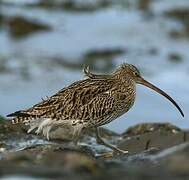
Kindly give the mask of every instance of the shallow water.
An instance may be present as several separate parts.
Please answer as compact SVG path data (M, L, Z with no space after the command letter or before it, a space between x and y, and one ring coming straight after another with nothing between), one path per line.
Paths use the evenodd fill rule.
M182 29L182 24L175 20L166 17L162 14L171 9L178 7L189 7L189 2L185 0L175 1L162 0L160 1L153 1L150 6L150 11L144 12L136 8L135 4L130 7L122 7L119 3L108 7L91 12L79 12L67 11L60 9L49 9L23 6L22 3L27 1L18 1L13 4L2 4L0 9L2 14L9 18L18 15L47 24L52 27L52 31L37 32L20 39L12 38L8 32L7 27L1 26L0 35L0 114L4 116L9 113L19 109L26 108L41 100L42 97L49 96L65 86L76 80L83 78L81 70L82 64L90 64L94 70L101 72L109 72L115 68L115 66L123 62L129 62L139 67L145 78L164 90L174 98L182 108L185 114L185 118L182 118L177 110L166 100L159 95L141 86L137 86L137 96L135 105L129 112L106 126L118 132L122 132L129 126L142 122L170 122L182 128L189 128L188 118L189 96L188 98L189 86L188 82L189 70L189 39L185 38L174 39L169 36L169 32L173 29L179 30ZM94 60L86 58L87 53L119 49L123 52L111 57L101 57ZM179 61L169 60L170 54L177 54L182 58ZM29 1L34 3L38 1Z

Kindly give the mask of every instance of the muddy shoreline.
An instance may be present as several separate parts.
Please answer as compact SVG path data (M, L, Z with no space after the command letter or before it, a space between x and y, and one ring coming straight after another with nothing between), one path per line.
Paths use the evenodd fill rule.
M64 178L71 179L105 179L103 178L113 179L117 178L122 179L128 178L137 179L141 179L142 176L146 179L187 179L189 175L188 167L189 159L188 155L189 151L189 132L176 127L170 124L148 123L135 126L128 129L122 134L118 134L103 128L101 130L102 136L107 140L121 148L129 151L129 155L115 155L111 157L105 157L101 156L102 153L111 151L111 150L100 145L96 144L93 131L86 133L79 145L76 148L72 143L59 140L55 140L47 141L42 137L31 134L27 134L25 130L21 127L11 125L5 120L1 120L0 127L1 131L0 134L1 138L0 149L0 171L1 177L9 176L18 177L23 176L36 178L55 179L60 179Z

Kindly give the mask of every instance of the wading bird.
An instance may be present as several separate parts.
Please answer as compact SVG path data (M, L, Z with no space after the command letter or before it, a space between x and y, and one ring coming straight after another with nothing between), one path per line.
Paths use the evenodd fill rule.
M163 91L142 78L138 69L131 64L123 63L111 74L107 75L100 75L91 73L88 68L84 68L84 72L87 78L83 80L77 81L61 90L54 95L28 109L17 111L6 116L13 117L12 122L14 124L22 123L29 126L28 133L36 129L37 134L41 133L49 139L50 137L50 132L57 127L62 127L62 133L69 131L71 135L70 139L77 144L77 143L85 129L91 128L95 128L97 143L104 145L119 153L126 153L129 151L125 151L104 141L99 133L99 127L108 123L114 120L128 111L133 105L135 101L136 91L136 84L141 84L150 88L161 94L173 103L184 118L184 115L181 109L173 99Z

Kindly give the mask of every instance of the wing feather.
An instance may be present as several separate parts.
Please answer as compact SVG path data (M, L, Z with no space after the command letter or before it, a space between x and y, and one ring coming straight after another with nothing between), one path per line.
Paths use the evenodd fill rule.
M78 110L79 111L81 107L87 104L100 94L107 91L107 90L111 89L113 84L111 79L104 80L100 79L93 79L87 78L87 79L74 82L74 83L69 86L64 88L58 92L54 95L28 109L24 110L17 111L8 115L8 117L15 117L15 122L19 122L19 123L27 119L35 117L38 118L45 117L59 120L60 119L69 119L70 117L70 112L71 110L75 117L79 114Z

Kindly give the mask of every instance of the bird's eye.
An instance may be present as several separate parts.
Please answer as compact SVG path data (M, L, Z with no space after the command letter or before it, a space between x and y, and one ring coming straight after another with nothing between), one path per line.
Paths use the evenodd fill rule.
M134 75L136 76L140 75L136 72L134 72Z

